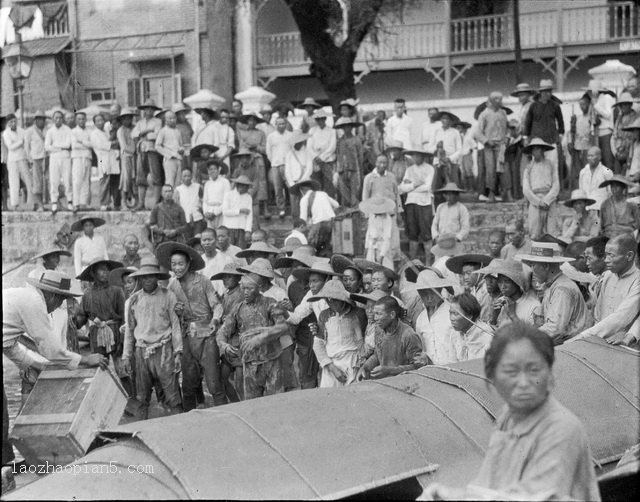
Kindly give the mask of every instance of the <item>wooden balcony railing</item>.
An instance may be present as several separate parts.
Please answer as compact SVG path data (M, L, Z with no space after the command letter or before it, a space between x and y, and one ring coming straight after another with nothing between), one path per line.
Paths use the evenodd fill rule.
M521 44L524 49L551 47L555 45L574 45L640 38L639 7L632 1L620 1L598 6L579 6L550 11L521 14L520 19ZM365 39L358 54L358 61L376 60L383 61L418 58L443 55L446 49L444 23L388 25L380 35L378 46ZM513 37L513 18L509 14L456 19L451 22L451 53L456 54L512 50L514 46ZM299 32L290 32L263 36L259 36L257 42L259 67L285 66L298 65L308 62L300 41Z

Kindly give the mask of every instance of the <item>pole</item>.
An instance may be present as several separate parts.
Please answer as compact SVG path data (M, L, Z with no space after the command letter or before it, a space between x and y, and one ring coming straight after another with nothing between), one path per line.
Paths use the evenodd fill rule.
M451 52L452 45L451 42L451 0L444 0L445 16L445 27L444 31L445 43L444 86L445 99L450 99L451 95Z
M515 60L516 65L515 72L515 83L517 84L523 82L522 59L522 55L520 31L519 6L519 0L513 0L513 20L514 38Z
M24 113L24 104L23 93L24 83L22 79L19 74L16 80L16 84L18 93L18 105L20 112L20 127L25 128ZM20 54L22 53L22 36L20 32L16 28L15 35L15 40L18 45L20 49ZM17 63L20 75L22 71L22 63L20 55Z
M195 45L194 50L196 58L196 91L202 88L201 61L200 34L199 24L200 24L199 16L200 16L199 0L194 0L194 27Z

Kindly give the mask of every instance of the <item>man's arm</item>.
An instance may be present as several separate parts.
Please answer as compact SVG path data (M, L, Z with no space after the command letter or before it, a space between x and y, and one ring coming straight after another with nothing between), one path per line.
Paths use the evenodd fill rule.
M577 298L567 289L563 287L557 287L553 293L548 303L548 308L544 313L545 322L539 329L549 335L556 342L566 335L571 335L566 332Z
M560 186L557 166L552 166L552 185L549 191L542 199L542 201L549 205L554 202L555 202L559 194Z
M468 210L464 205L460 204L459 208L460 210L460 222L461 228L459 232L457 233L456 238L460 241L462 241L468 237L470 230L470 218Z
M174 355L183 351L182 336L182 330L180 320L175 310L177 299L174 293L170 291L167 291L167 308L169 312L171 326L172 348L173 346Z

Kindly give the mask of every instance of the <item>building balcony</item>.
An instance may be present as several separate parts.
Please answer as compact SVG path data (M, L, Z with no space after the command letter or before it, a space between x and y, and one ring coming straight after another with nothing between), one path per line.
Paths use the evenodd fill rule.
M418 24L402 24L386 26L380 35L378 46L366 38L361 46L356 61L356 70L369 66L379 70L422 68L427 64L441 67L448 49L453 63L477 63L513 60L514 41L513 30L513 17L509 14L457 19L451 21L448 31L445 22ZM596 6L577 6L549 11L529 12L520 15L520 28L523 57L544 57L546 51L551 55L557 46L565 47L565 55L603 54L620 51L621 43L639 44L640 35L638 6L631 0ZM307 74L309 61L301 44L299 31L257 36L257 70L259 76L290 76ZM446 44L447 31L450 32L450 43Z

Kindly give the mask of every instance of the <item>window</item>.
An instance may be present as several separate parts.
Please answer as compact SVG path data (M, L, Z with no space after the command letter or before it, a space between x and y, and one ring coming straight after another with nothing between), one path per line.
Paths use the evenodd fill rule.
M142 89L143 91L142 102L150 98L154 100L157 106L169 108L174 103L182 101L181 78L180 74L175 74L174 79L170 76L154 77L143 77L142 82Z
M97 89L95 90L90 90L86 91L86 97L87 105L109 105L115 100L115 96L112 89Z

